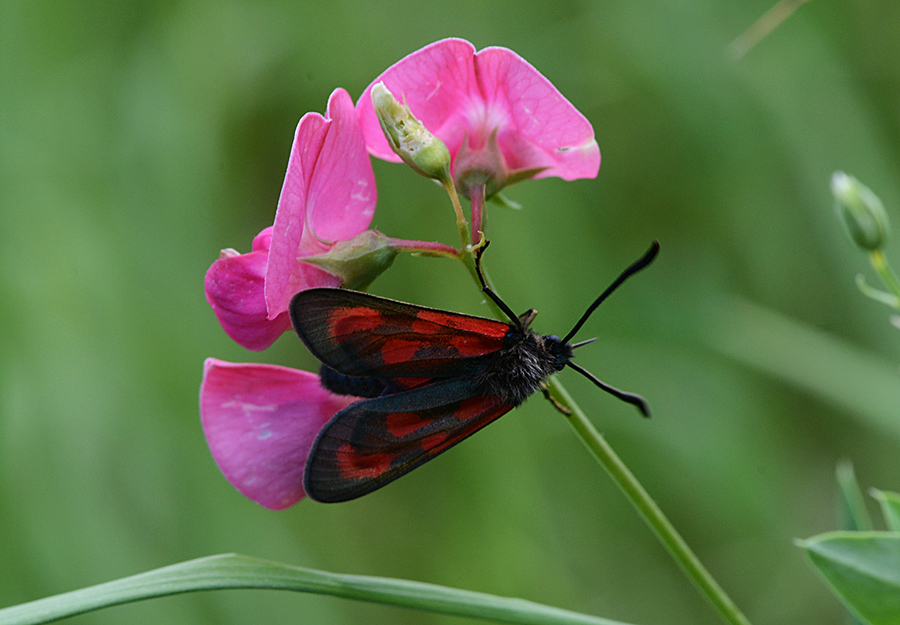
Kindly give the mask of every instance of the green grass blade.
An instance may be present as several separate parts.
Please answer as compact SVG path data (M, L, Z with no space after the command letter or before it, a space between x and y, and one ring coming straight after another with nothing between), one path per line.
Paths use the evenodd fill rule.
M900 532L900 493L871 489L870 492L873 497L878 500L888 529L895 532Z
M125 578L0 610L0 625L29 625L48 622L103 608L141 600L203 590L238 589L277 589L320 594L505 623L544 625L627 625L622 623L560 609L520 599L500 597L487 594L404 580L339 574L297 567L235 554L222 554L188 561Z
M842 519L842 530L867 531L873 529L871 520L865 506L865 501L855 475L853 464L848 459L837 463L836 476L839 488L840 502L839 502Z

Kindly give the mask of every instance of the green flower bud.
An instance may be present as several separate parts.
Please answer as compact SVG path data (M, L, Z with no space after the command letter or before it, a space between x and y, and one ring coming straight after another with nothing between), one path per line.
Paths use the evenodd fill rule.
M442 141L427 130L423 124L413 116L408 106L400 104L381 81L371 89L372 102L381 127L391 148L402 160L419 174L445 182L450 180L449 170L451 159L449 151Z
M867 251L881 250L886 244L890 227L888 218L880 199L867 187L853 177L841 172L836 172L832 175L831 190L836 202L836 209L841 218L850 237L855 244Z
M399 251L392 243L390 238L375 230L368 230L351 239L335 243L329 251L321 254L303 257L302 261L313 265L342 278L342 286L347 289L362 290L368 287L378 275L389 268Z

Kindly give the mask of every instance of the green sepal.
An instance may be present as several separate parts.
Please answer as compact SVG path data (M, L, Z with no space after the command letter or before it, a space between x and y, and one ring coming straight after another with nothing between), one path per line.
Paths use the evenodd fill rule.
M390 238L376 230L368 230L351 239L335 243L329 251L318 255L304 257L300 259L341 278L343 288L355 290L365 290L379 275L390 267L399 251L393 244Z

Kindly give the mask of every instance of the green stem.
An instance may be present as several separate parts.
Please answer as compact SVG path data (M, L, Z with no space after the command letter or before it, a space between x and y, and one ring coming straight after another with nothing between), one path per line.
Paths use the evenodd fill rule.
M557 379L551 378L548 382L548 389L554 399L572 412L567 419L579 437L620 489L700 592L716 609L727 622L736 625L750 625L748 620L705 568L655 502L590 421Z
M224 554L189 561L67 593L0 610L0 625L30 625L45 623L107 607L148 599L197 591L229 589L271 589L313 593L416 609L424 611L526 625L627 625L622 623L522 600L397 579L338 574L302 568L234 554Z
M570 411L568 421L590 451L600 463L666 548L691 581L727 622L733 625L750 625L748 620L705 568L655 502L592 424L554 375L547 382L548 393L561 407ZM459 199L455 192L450 194L457 214L463 244L463 261L480 288L471 247L465 244L465 239L469 232L458 203ZM504 320L505 316L495 304L492 307L498 319ZM494 303L488 299L489 305Z
M472 244L471 233L463 211L455 185L449 174L446 178L440 181L443 187L448 194L452 204L456 218L463 250L468 250Z
M896 297L900 299L900 282L892 269L888 263L884 254L881 250L870 251L870 259L873 266L878 273L887 288L889 288Z
M414 253L430 256L451 258L457 260L462 260L461 252L457 249L451 246L437 242L425 241L416 241L400 239L390 237L389 242L393 247L405 252Z
M728 623L735 625L750 625L750 623L702 564L656 503L589 420L555 375L547 381L547 391L558 406L569 411L568 421L582 441L606 471L700 592L706 598Z

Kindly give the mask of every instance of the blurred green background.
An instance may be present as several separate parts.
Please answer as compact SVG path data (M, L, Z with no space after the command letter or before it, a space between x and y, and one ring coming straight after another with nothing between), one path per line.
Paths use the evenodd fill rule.
M544 73L593 123L604 160L596 181L529 181L507 191L525 210L491 212L489 268L505 299L517 310L538 307L537 331L564 333L603 287L657 237L663 246L658 262L605 303L581 334L601 341L579 352L578 362L608 382L646 395L656 414L650 422L572 373L563 373L567 386L754 624L843 624L845 616L790 541L837 527L834 463L850 457L864 486L899 490L900 337L884 307L861 296L852 281L867 259L849 244L834 215L828 184L832 170L848 170L879 194L897 223L900 203L900 5L893 0L809 2L739 62L728 57L725 47L770 7L773 0L429 2L59 2L6 0L0 11L0 607L205 555L232 551L340 572L402 577L529 599L635 623L699 624L719 622L559 416L539 397L434 462L371 497L335 506L305 502L280 514L263 509L236 493L215 469L199 427L197 395L204 357L314 367L291 334L262 354L246 352L225 337L203 297L203 275L222 247L249 250L252 237L272 220L296 123L306 110L323 112L331 90L342 85L356 98L376 74L409 52L447 35L514 49ZM71 623L458 623L464 620L289 593L234 591L167 598L76 617ZM380 201L373 226L392 236L457 242L451 209L440 189L403 167L377 162ZM403 257L370 291L436 307L485 314L481 299L461 266L444 260Z

